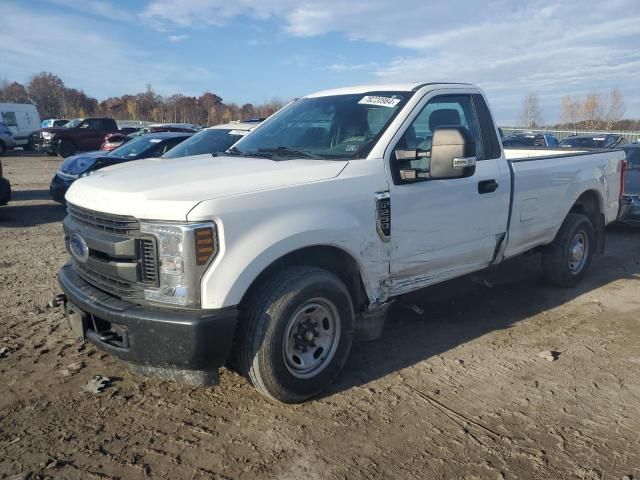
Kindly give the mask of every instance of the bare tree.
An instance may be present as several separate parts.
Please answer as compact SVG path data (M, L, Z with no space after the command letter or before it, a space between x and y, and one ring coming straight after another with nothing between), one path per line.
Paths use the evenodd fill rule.
M581 102L578 100L573 101L570 96L564 96L562 99L561 122L567 124L571 124L575 128L576 124L580 121L580 116Z
M562 104L561 122L570 125L574 128L579 128L587 130L600 130L604 129L610 132L622 119L625 109L621 93L618 89L614 88L610 93L607 100L603 100L603 96L596 92L589 93L584 99L580 98L573 100L568 96L563 97Z
M607 131L611 131L616 123L621 121L623 117L625 110L624 101L623 103L622 94L619 89L615 88L610 91L609 103L606 115L605 116L605 127Z
M538 96L534 93L529 93L525 98L523 105L522 117L521 118L523 124L528 128L534 128L542 124L542 113L540 105Z
M581 114L583 127L589 130L595 130L603 128L603 112L604 110L601 97L597 92L593 92L588 95L582 103Z

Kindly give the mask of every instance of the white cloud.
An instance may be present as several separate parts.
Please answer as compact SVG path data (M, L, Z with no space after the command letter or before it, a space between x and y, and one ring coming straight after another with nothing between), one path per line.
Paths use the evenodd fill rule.
M80 13L96 17L104 18L121 22L131 21L130 15L120 7L115 6L109 2L96 0L84 0L80 1L74 0L44 0L48 3L57 6L59 6L74 10Z
M0 31L0 57L2 61L2 77L24 82L32 75L41 71L49 71L61 77L67 86L83 89L90 95L102 97L144 91L147 84L151 84L159 94L168 94L178 92L187 93L189 86L214 77L212 73L202 67L167 61L158 62L158 58L140 48L134 48L117 37L117 33L103 23L93 21L84 16L42 13L10 3L0 3L0 16L5 24Z
M234 0L151 0L142 17L152 23L185 27L199 27L225 24L235 17L270 18L280 23L282 29L291 36L306 37L338 32L347 38L382 43L403 49L406 53L392 61L381 59L374 73L381 81L432 80L465 81L479 83L496 102L502 102L497 110L515 120L524 96L530 91L537 91L546 101L548 121L556 121L560 95L619 87L627 99L627 114L640 116L640 53L640 11L637 0L565 0L561 2L554 0L492 0L488 2L473 0L428 1L424 0L350 0ZM371 71L357 62L355 68L342 61L327 67L336 72L360 70L365 74Z
M180 42L190 37L187 35L170 35L166 38L171 42L175 42L174 43Z

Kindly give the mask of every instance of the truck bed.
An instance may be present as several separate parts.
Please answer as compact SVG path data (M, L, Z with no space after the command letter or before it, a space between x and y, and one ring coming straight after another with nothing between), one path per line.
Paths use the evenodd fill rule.
M512 257L538 246L552 242L561 224L561 219L565 218L571 205L575 202L582 192L592 190L602 204L605 218L605 225L617 219L620 190L620 165L625 156L621 150L599 150L544 148L518 149L505 149L505 156L509 162L512 178L511 186L512 190L508 240L504 253L505 258Z

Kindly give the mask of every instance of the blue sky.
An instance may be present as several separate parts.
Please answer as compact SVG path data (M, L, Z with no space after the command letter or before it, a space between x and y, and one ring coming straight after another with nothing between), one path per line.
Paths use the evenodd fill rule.
M198 95L208 89L227 101L260 103L274 97L285 100L318 90L351 84L415 81L457 81L477 83L485 89L501 124L517 123L525 95L535 91L541 100L544 120L552 124L559 120L560 98L566 94L577 96L596 90L604 94L616 86L623 94L627 117L640 118L640 10L637 0L534 0L530 1L424 0L302 0L0 0L0 78L25 82L38 71L52 71L69 85L99 99L144 90L147 83L163 96L175 93Z

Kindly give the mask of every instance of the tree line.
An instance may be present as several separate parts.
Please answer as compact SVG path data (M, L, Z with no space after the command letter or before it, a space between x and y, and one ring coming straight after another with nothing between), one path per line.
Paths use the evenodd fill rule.
M267 117L282 107L283 103L276 98L259 105L248 103L241 105L234 103L225 103L221 97L208 91L197 97L180 94L162 96L153 91L152 85L148 85L145 92L134 94L127 94L117 97L111 97L101 101L87 95L81 90L67 87L59 77L50 72L42 72L32 76L25 85L15 81L0 80L0 102L17 103L33 103L37 108L41 118L63 118L68 119L95 116L105 116L120 120L140 120L161 123L188 123L206 126L257 117L262 118Z
M640 120L624 119L625 107L623 97L619 89L614 88L605 95L595 91L583 96L574 97L566 95L562 97L560 119L559 123L547 126L558 129L600 131L635 131L640 130ZM545 125L538 95L530 92L524 99L522 108L521 119L522 125L527 128L535 128Z

